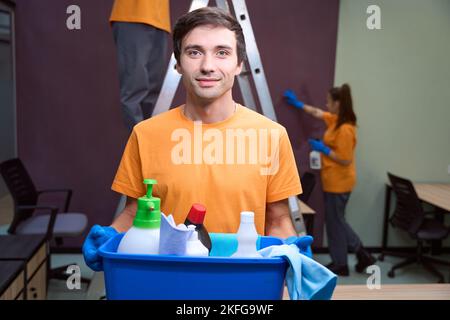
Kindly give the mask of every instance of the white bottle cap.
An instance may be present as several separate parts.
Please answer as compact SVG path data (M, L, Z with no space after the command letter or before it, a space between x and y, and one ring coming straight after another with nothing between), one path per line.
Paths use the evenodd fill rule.
M241 222L246 223L254 223L254 212L248 211L242 211L241 214Z

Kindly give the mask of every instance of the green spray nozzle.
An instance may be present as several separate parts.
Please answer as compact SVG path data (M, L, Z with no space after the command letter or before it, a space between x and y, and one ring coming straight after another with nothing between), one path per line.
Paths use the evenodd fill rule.
M143 183L147 185L147 192L146 194L147 198L152 198L152 195L153 185L158 183L157 182L157 181L153 179L145 179L144 178Z
M133 225L140 228L153 229L159 228L161 220L160 205L160 199L156 197L153 197L152 193L154 184L157 184L157 181L153 179L144 179L143 183L147 186L147 190L146 194L138 199L138 204L137 209L136 216L133 222Z

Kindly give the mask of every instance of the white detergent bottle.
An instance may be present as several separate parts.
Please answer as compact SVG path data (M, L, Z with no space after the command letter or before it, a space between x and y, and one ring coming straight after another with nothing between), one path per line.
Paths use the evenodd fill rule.
M317 170L321 169L321 156L320 152L314 150L310 152L310 168L313 169L317 169Z
M137 202L137 209L135 218L132 226L123 237L118 247L117 253L134 254L159 254L160 228L161 220L160 203L160 199L152 196L152 191L153 185L157 183L156 180L148 179L144 179L144 184L147 184L147 194L144 196L139 198Z
M207 256L209 255L209 251L202 243L199 239L198 236L198 232L194 229L196 229L196 225L190 225L189 224L188 229L193 231L191 235L186 244L186 256Z
M262 256L257 252L257 242L258 236L254 222L254 212L247 211L243 211L241 214L241 219L239 228L237 234L238 246L237 251L230 257L243 258L257 258Z

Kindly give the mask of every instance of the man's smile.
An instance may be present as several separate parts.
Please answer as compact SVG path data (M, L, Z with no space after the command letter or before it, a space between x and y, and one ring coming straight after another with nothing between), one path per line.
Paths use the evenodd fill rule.
M196 80L199 84L200 87L211 87L215 85L221 79L211 78L196 78Z

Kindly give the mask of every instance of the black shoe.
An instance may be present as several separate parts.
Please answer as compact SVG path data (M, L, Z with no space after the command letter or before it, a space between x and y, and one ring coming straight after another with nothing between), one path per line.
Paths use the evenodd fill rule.
M349 269L347 265L340 266L336 266L332 263L331 263L326 266L326 267L331 271L337 275L340 276L349 276Z
M376 260L367 250L362 247L356 252L356 256L358 261L356 265L355 266L355 271L359 273L360 273L364 272L367 267L371 265L375 264Z
M332 262L328 264L325 266L325 267L329 269L333 267L334 265L334 263Z

